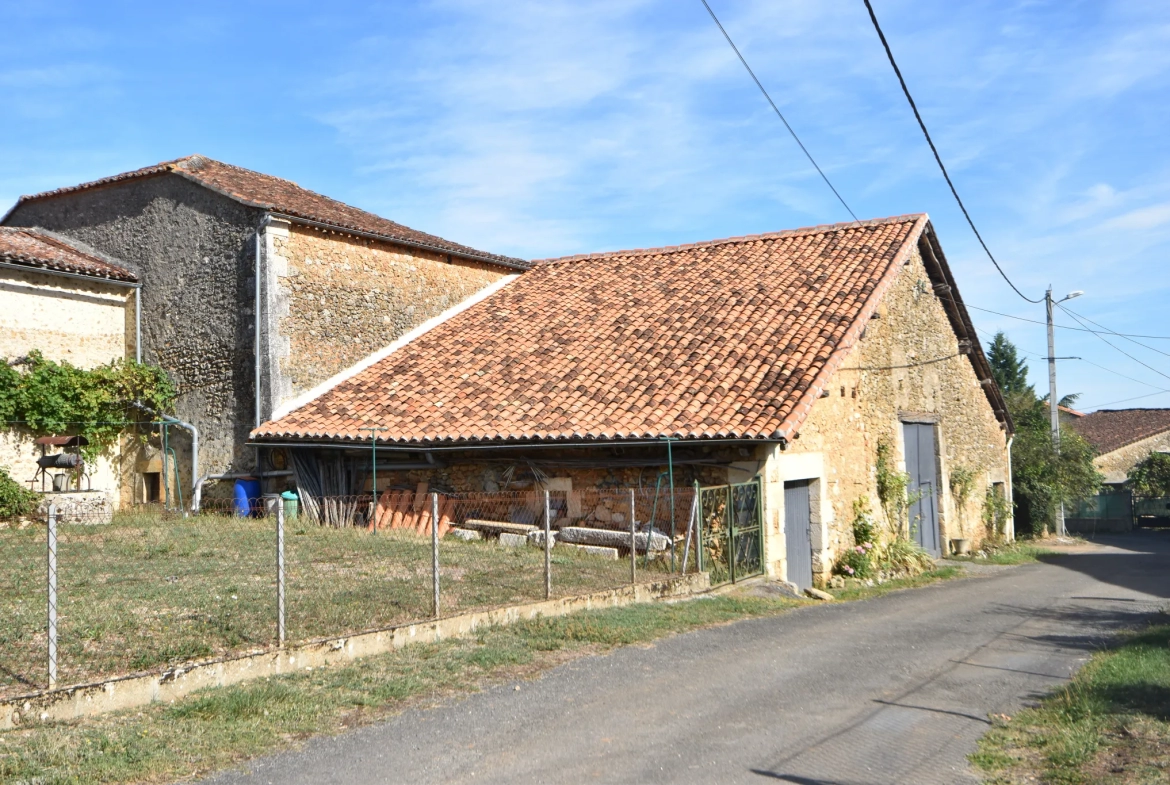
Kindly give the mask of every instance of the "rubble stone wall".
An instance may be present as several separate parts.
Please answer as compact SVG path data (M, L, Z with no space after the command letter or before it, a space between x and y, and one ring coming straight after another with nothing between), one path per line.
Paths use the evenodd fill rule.
M900 472L905 470L901 423L908 421L934 421L938 454L938 512L941 544L945 552L949 539L963 537L973 540L976 547L985 535L981 515L986 489L993 483L1008 483L1007 435L1000 425L968 357L961 354L957 338L916 249L885 295L874 319L826 388L827 396L817 400L797 437L782 451L778 446L765 455L767 560L770 575L786 575L783 487L784 480L814 479L812 540L814 576L824 580L844 548L852 545L853 502L864 497L875 515L889 528L878 501L875 465L878 443L890 444ZM960 465L975 473L975 483L966 504L958 510L949 487L950 470ZM810 474L815 468L795 457L818 455L823 467L818 477Z
M505 268L378 241L293 225L271 231L269 312L274 315L273 340L269 355L272 365L271 410L351 366L431 318L452 307L511 272Z

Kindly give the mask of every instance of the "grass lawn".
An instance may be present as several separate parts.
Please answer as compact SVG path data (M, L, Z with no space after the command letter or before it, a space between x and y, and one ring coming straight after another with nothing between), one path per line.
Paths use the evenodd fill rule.
M971 761L987 773L989 782L999 785L1032 782L1059 783L1063 785L1129 785L1170 782L1170 625L1159 625L1129 636L1113 649L1097 654L1066 686L1043 700L1037 708L1024 710L1012 718L1001 718L982 740Z
M671 604L649 604L581 613L484 631L479 638L413 646L347 666L276 677L233 687L206 690L173 705L152 705L139 711L0 732L0 781L49 784L83 783L167 782L225 768L254 756L292 747L311 735L337 733L417 705L476 690L502 680L531 677L570 658L734 620L778 614L805 602L792 599L730 595Z
M215 656L271 647L276 637L275 522L211 515L188 519L164 519L155 514L121 514L109 525L61 524L58 544L59 684L68 685ZM286 528L287 633L291 641L336 636L432 617L431 540L398 531L373 533L358 528L336 529L292 522ZM0 697L43 689L46 669L45 600L46 564L44 527L0 528ZM504 549L493 541L463 542L447 537L440 544L441 614L544 599L543 551L533 548ZM629 564L553 549L553 596L564 596L628 584Z

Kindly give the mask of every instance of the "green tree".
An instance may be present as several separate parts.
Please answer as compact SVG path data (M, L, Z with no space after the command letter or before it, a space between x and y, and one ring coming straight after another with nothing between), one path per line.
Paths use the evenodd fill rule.
M1019 357L1016 348L1001 331L989 345L989 356L996 380L1000 385L1016 429L1012 452L1012 483L1018 530L1029 530L1038 535L1052 526L1058 506L1063 503L1066 507L1097 494L1102 478L1093 465L1094 449L1072 429L1061 429L1059 454L1053 447L1049 409L1046 398L1038 398L1032 386L1027 384L1027 366Z
M1154 452L1138 464L1129 472L1128 479L1130 486L1135 493L1145 496L1170 496L1170 454Z
M1027 381L1028 369L1025 361L1019 357L1017 348L1007 338L1003 331L998 331L988 346L988 359L992 369L993 377L1005 397L1020 394L1027 394L1035 397L1034 389Z

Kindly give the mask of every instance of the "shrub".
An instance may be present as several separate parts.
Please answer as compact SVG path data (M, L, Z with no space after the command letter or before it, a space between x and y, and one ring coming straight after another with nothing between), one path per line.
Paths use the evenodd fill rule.
M907 539L897 538L886 546L883 555L881 566L885 571L912 576L920 574L934 568L934 559L916 543Z
M834 568L836 574L859 579L869 579L876 573L874 556L876 549L873 543L867 543L850 547L845 553L838 558Z
M1010 509L1006 496L993 485L987 487L982 513L982 517L985 528L986 539L993 543L1001 541L1005 537L1007 520L1010 513Z
M0 466L0 520L9 520L29 515L35 510L37 503L37 495L13 479L6 468Z
M861 497L853 503L854 516L852 526L854 545L839 557L834 567L835 574L862 579L871 578L875 572L875 559L879 537L878 526L873 517L867 497Z

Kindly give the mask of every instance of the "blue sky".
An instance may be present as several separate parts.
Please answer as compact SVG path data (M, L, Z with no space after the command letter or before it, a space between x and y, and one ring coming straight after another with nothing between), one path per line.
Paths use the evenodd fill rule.
M417 228L488 250L531 258L678 243L838 221L848 218L768 108L697 0L378 3L87 3L2 1L6 56L0 64L0 210L22 194L67 185L195 152L282 177ZM1166 138L1170 81L1170 5L1163 0L933 3L874 0L891 45L958 186L989 244L1022 289L1037 297L1050 282L1058 292L1086 290L1071 308L1118 331L1170 336L1170 163ZM863 218L929 211L968 304L1039 320L1044 312L1011 294L982 255L930 157L859 0L710 0L774 99L856 213ZM1170 340L1143 340L1159 352L1110 338L1152 369L1126 358L1089 333L1060 330L1056 354L1085 358L1060 363L1061 392L1080 392L1086 408L1153 393L1117 406L1170 406L1170 364ZM1004 329L1026 352L1045 353L1043 327L973 310L980 330ZM1032 378L1045 385L1044 365L1032 356Z

